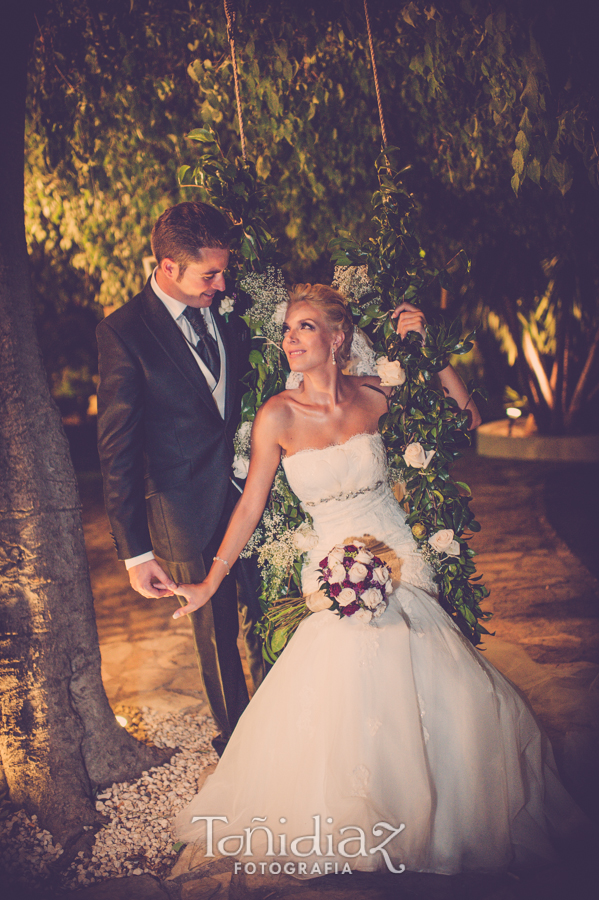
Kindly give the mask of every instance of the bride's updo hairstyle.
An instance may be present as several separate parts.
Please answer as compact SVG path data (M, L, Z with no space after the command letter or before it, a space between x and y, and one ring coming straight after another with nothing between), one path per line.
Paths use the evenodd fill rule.
M343 331L344 340L336 352L336 357L341 368L345 367L349 360L353 335L353 322L351 313L342 294L338 291L328 286L320 284L296 284L289 290L289 307L298 302L306 302L322 313L331 331Z

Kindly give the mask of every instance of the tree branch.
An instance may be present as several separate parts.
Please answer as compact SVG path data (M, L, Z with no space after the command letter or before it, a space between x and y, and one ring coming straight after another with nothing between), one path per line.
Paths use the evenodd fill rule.
M582 405L584 394L597 351L599 344L599 327L596 332L590 348L582 371L575 388L565 419L566 430L569 431L572 427Z

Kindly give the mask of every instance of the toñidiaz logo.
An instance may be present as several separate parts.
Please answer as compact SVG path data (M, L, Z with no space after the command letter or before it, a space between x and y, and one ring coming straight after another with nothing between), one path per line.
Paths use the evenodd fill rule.
M214 823L221 822L228 826L227 816L193 816L192 823L206 822L206 857L215 857L215 848L219 855L239 858L248 857L251 861L244 863L237 862L235 868L236 873L243 869L246 875L258 873L301 875L351 874L352 870L348 860L362 857L369 858L380 852L389 871L398 875L406 870L404 864L394 867L386 846L406 828L404 823L396 827L384 821L378 822L372 826L372 838L384 838L370 847L367 833L359 826L348 825L339 829L337 841L335 833L322 833L320 814L312 816L314 824L313 833L296 837L289 842L285 831L275 834L267 824L268 817L252 817L252 827L245 827L240 834L226 835L215 842L215 832ZM273 861L254 862L253 842L258 833L261 846L259 855L261 859L272 858ZM328 826L333 824L333 818L324 820ZM284 826L287 821L283 816L278 822ZM309 857L322 858L306 862ZM287 859L284 864L277 859Z

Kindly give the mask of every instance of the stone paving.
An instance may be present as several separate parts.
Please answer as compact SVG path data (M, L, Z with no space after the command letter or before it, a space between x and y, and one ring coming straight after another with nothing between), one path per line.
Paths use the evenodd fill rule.
M474 539L478 569L492 592L487 605L495 615L489 627L496 635L485 642L485 653L528 697L551 738L564 782L583 808L596 820L599 809L597 774L599 739L599 583L551 527L546 515L545 496L547 483L561 485L566 469L554 464L485 459L470 456L459 462L454 476L469 483L474 491L474 509L483 529ZM421 874L329 876L303 883L284 876L267 879L234 873L232 860L204 861L192 846L184 849L169 879L161 882L147 875L102 883L67 895L74 900L190 900L214 897L220 900L250 897L260 900L286 898L350 900L394 898L444 900L546 900L597 896L591 865L593 854L579 848L579 853L536 875L523 877L445 876ZM160 710L205 709L188 623L171 619L174 601L148 601L131 592L123 566L116 561L103 510L99 485L93 478L82 483L86 538L95 598L105 686L112 705L144 705Z

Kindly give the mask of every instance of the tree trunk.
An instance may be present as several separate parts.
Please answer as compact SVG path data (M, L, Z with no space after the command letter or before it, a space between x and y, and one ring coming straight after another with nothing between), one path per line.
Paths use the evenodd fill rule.
M66 440L56 408L50 397L35 334L23 215L24 165L24 124L27 64L34 23L33 0L13 0L3 14L3 51L0 57L0 117L3 133L0 149L0 678L0 782L5 781L13 802L38 816L40 823L64 844L75 839L84 825L94 823L97 818L92 798L92 787L135 777L144 769L164 761L165 752L139 744L116 723L101 682L99 648L85 551L77 489Z

